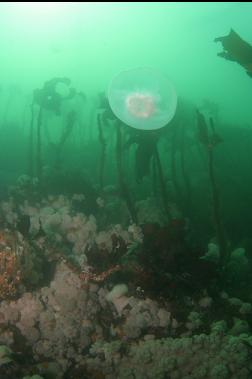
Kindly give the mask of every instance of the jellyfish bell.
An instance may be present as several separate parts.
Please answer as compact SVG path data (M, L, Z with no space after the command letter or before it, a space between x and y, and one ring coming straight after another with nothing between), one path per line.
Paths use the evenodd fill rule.
M110 106L115 116L126 124L134 128L144 130L152 130L159 129L167 125L172 119L176 112L177 100L177 96L174 88L171 82L164 76L156 70L149 68L137 68L126 71L123 71L113 78L109 86L108 93L108 98Z

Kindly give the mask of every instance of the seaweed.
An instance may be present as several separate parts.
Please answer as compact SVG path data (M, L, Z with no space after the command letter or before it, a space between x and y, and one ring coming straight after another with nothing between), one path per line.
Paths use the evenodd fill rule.
M217 55L227 60L236 62L242 66L246 71L249 76L252 77L252 47L249 43L244 40L231 28L229 35L215 38L214 42L221 42L224 50Z
M34 119L33 110L33 105L39 105L39 110L37 120L37 152L36 156L37 174L38 179L41 183L42 175L42 148L41 135L43 120L43 114L45 110L53 112L57 115L61 115L61 110L62 102L66 100L72 99L76 93L75 89L70 87L71 81L67 78L59 78L57 77L45 82L42 89L35 89L33 93L32 115L30 131L30 155L32 155L33 147L33 117ZM62 147L66 140L69 134L72 129L74 122L74 116L70 112L67 129L63 134L59 145L58 152L58 157ZM65 86L68 92L68 93L62 95L58 88L59 84ZM33 156L30 156L31 161Z
M220 250L220 264L221 268L225 268L225 266L228 260L228 255L227 242L223 223L221 209L221 205L220 196L215 173L214 166L214 147L221 142L222 142L222 138L216 133L214 124L212 118L210 118L210 127L212 132L213 133L209 134L208 127L203 114L201 114L197 109L197 120L198 136L199 142L205 146L207 154L208 160L208 171L212 193L212 204L214 223L218 242Z

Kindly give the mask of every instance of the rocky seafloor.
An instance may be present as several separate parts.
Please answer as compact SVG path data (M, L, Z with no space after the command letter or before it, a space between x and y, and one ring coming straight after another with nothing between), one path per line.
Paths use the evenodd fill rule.
M212 275L207 282L203 280L199 272L192 269L196 258L192 256L189 262L181 259L186 250L181 233L168 234L174 227L174 222L166 229L158 229L158 238L150 239L154 227L144 219L141 227L133 224L127 226L109 224L105 229L99 225L100 214L86 216L80 205L76 208L76 203L83 201L82 197L76 195L70 198L66 196L51 196L39 201L21 201L11 197L1 203L0 268L0 379L40 378L97 379L157 379L196 379L200 378L225 379L252 378L252 346L251 323L252 305L248 293L240 297L219 284L217 275ZM240 271L235 272L236 278L246 274L248 262L242 248L231 252L229 281L238 265ZM218 253L218 246L211 242L201 262L206 262L206 257L211 257L209 266L200 266L201 270L209 271ZM24 231L25 216L29 217L29 230L27 236ZM141 213L147 215L149 203L145 210L141 202ZM103 199L98 199L99 207L104 208ZM160 269L165 264L165 273ZM142 259L148 254L147 262ZM154 217L153 207L150 212ZM184 269L179 272L180 265Z
M31 375L35 373L45 377L64 378L189 378L251 378L251 367L252 338L247 321L236 319L230 329L225 320L213 322L208 333L196 333L202 324L202 315L208 312L208 307L214 307L209 298L202 298L199 306L201 312L189 312L187 322L183 325L173 317L168 305L162 307L154 300L147 298L139 298L125 294L125 288L117 286L117 290L112 297L108 297L108 290L101 285L91 284L85 289L78 275L72 272L65 263L61 262L57 266L55 276L50 285L37 291L24 293L18 300L2 302L0 308L1 333L0 338L1 344L14 348L19 352L19 363L15 362L15 358L7 365L0 366L1 378L19 378L21 372L30 371ZM230 301L227 297L223 301ZM182 334L177 330L183 330Z

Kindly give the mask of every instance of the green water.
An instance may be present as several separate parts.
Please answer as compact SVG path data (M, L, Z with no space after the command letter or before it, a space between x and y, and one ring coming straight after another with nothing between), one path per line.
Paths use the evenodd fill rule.
M216 56L221 47L212 41L220 35L226 35L232 26L247 42L252 41L250 23L252 4L239 2L214 3L157 3L76 3L30 3L1 3L0 22L1 50L1 66L0 81L2 86L18 85L26 96L35 88L41 87L44 81L55 76L68 76L73 82L74 86L81 89L91 96L102 90L106 90L108 83L114 75L122 70L142 66L150 66L158 69L169 76L174 83L179 94L198 104L205 98L209 98L220 104L222 117L229 122L248 123L251 117L251 83L237 64L228 63Z

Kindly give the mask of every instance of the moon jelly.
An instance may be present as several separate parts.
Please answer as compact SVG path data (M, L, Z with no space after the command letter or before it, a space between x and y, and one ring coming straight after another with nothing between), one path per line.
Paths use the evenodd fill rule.
M116 116L118 118L126 124L134 128L144 130L153 130L161 128L168 124L172 119L175 113L177 104L177 96L174 88L171 82L164 76L156 70L149 68L138 68L120 72L111 82L108 91L108 98L111 109Z

